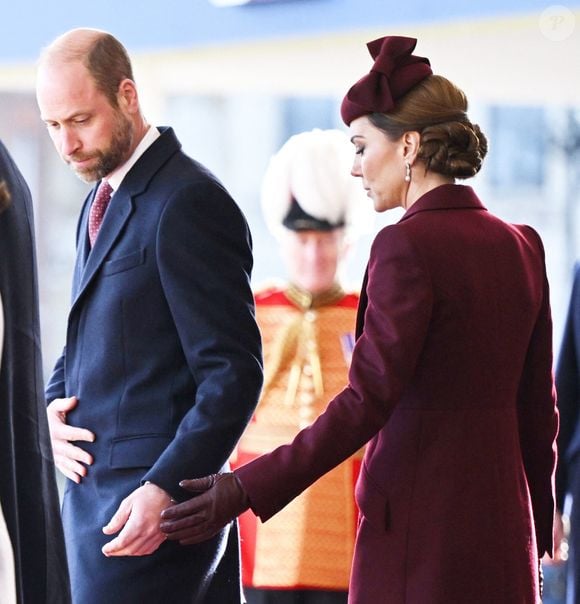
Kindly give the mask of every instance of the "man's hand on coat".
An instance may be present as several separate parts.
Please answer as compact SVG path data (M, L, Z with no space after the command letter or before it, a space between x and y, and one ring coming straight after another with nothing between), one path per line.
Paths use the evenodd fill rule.
M105 556L139 556L151 554L165 541L166 537L159 529L161 511L171 505L172 500L168 493L153 483L147 483L137 489L122 501L117 511L106 526L102 530L108 536L120 531L117 537L103 546L102 551Z
M183 545L195 544L213 537L235 518L250 507L248 497L236 475L232 473L210 475L204 478L181 481L180 486L189 492L201 494L185 502L173 506L162 512L161 530L166 533L167 539L179 541Z
M77 483L81 482L82 477L86 476L87 472L86 466L93 464L93 458L89 453L72 443L78 441L94 442L95 438L94 434L87 429L66 425L66 414L77 406L79 400L74 397L54 399L47 407L47 414L55 466L67 477Z

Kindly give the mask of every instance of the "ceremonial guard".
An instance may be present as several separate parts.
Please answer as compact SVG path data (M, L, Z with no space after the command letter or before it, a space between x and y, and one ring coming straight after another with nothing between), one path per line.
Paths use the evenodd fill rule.
M266 222L278 241L290 282L261 288L255 295L258 323L262 332L265 360L265 384L256 414L240 441L234 465L242 464L286 442L323 412L327 404L346 384L354 333L358 294L343 289L339 275L347 250L361 231L368 229L371 218L371 205L350 173L353 151L346 135L338 130L316 130L292 136L271 160L263 181L262 204ZM249 603L345 602L354 543L357 514L353 493L362 455L361 451L321 479L267 524L261 524L252 513L241 517L243 577Z

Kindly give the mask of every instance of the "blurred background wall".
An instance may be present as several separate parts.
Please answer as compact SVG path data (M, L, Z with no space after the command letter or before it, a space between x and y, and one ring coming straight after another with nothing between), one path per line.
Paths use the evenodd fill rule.
M533 0L440 0L436 3L419 0L259 0L230 6L227 0L174 0L170 3L103 0L97 4L81 4L67 0L56 3L26 0L3 7L0 40L0 137L10 149L29 182L35 200L45 369L48 373L62 346L69 300L76 220L87 188L58 158L38 116L34 95L34 63L40 49L68 28L84 26L106 29L120 38L132 55L146 117L155 125L173 125L187 152L217 173L243 209L253 231L255 255L254 287L285 273L274 242L264 226L259 206L259 185L269 158L290 135L310 128L343 128L339 115L340 100L350 85L371 67L365 43L379 36L394 34L418 37L417 54L430 57L434 71L453 79L469 96L472 120L479 122L491 142L490 152L480 175L472 182L488 207L505 220L532 224L540 233L546 246L555 327L553 340L558 348L568 298L573 263L580 255L580 0L563 5ZM359 287L373 234L383 226L398 219L401 214L395 211L377 217L375 230L361 240L351 255L346 276L348 286Z

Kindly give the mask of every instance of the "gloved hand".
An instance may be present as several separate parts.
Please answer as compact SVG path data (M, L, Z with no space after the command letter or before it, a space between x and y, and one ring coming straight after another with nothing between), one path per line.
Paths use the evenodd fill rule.
M161 515L161 531L165 533L168 539L178 541L183 545L195 544L213 537L235 518L250 507L248 496L244 490L242 484L234 473L211 474L203 478L180 481L181 487L192 493L201 494L187 501L170 507L164 510Z

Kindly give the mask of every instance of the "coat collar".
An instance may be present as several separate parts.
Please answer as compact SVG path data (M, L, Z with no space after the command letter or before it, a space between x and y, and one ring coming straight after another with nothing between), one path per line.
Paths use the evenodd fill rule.
M79 249L77 256L77 265L75 273L79 276L78 285L73 292L74 298L73 307L85 290L104 261L108 253L116 241L133 211L134 205L134 198L146 190L150 182L159 169L182 147L174 133L172 128L159 128L161 136L155 140L126 175L118 189L112 197L99 232L94 248L90 250L88 241L87 224L90 206L98 188L98 182L89 196L90 203L86 203L80 220Z
M399 221L402 222L421 212L445 210L468 209L487 211L471 187L463 185L448 184L439 186L420 197L405 213ZM367 295L368 271L367 265L362 285L359 304L356 321L356 339L362 334L364 327L364 316L368 301Z
M125 176L111 201L111 205L116 198L125 197L132 197L141 193L148 187L151 180L159 170L173 154L181 149L181 145L176 136L172 128L166 127L159 127L160 136L149 146Z
M451 184L446 184L435 188L420 197L405 213L399 222L406 220L411 217L420 212L426 211L468 209L482 210L487 211L483 204L470 186Z

